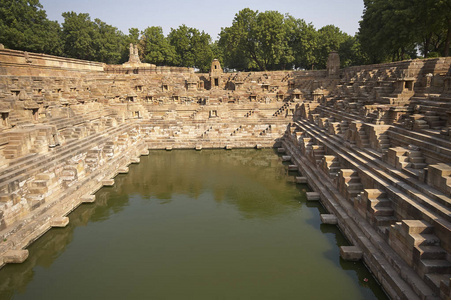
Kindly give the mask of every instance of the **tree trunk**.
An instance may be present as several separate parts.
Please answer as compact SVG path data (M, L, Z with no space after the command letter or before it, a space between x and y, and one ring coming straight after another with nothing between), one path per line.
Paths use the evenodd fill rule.
M448 29L447 36L446 38L444 51L443 56L447 57L448 55L449 57L449 51L451 39L451 19L449 19L448 22Z
M256 63L258 66L261 72L262 71L266 71L266 66L263 66L259 60L258 59L255 53L252 52L250 53L252 58Z
M423 44L424 49L423 54L424 58L427 58L428 52L429 54L429 50L430 42L432 37L432 33L430 34L425 38L424 45Z

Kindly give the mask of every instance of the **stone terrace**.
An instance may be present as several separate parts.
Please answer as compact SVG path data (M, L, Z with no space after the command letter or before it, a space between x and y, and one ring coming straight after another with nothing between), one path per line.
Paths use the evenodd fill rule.
M82 203L95 201L93 193L102 186L114 184L115 174L128 172L128 164L139 162L139 155L148 155L148 149L258 148L277 147L301 174L298 182L307 182L313 191L307 195L310 200L319 199L330 213L322 219L337 224L353 245L352 256L361 257L391 297L402 299L450 299L451 249L451 57L338 69L338 54L332 53L326 71L294 71L223 73L218 61L214 60L209 74L198 74L189 68L161 67L140 63L139 59L119 66L115 66L10 50L0 50L0 265L26 260L28 245L52 227L66 226L68 213ZM342 248L343 257L349 257L348 248Z

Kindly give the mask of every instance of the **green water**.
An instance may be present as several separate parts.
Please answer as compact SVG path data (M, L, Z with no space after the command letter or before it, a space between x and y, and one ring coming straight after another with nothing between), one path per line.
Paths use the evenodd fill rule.
M116 176L114 187L104 188L96 193L96 203L84 204L69 215L70 223L66 228L53 229L29 247L30 256L24 264L6 266L0 270L0 299L387 299L384 294L363 264L340 260L338 247L347 243L334 225L320 225L320 213L325 211L317 204L307 203L305 197L306 186L293 184L295 173L290 172L273 150L203 150L199 151L152 151L148 157L141 157L141 163L130 166L129 174Z

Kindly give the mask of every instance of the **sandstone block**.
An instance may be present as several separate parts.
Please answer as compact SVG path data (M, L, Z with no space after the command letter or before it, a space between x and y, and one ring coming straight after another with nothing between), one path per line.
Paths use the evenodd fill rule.
M296 177L296 183L307 183L307 178L305 177Z
M319 201L320 199L320 194L316 192L307 192L306 195L308 201Z
M82 203L93 203L95 200L95 195L85 195L87 196L83 196L81 199Z
M289 165L288 168L289 171L297 171L298 169L297 165Z
M351 261L357 261L363 258L363 253L361 249L357 246L341 246L340 249L340 255L344 260Z
M29 253L28 250L11 250L7 251L3 258L3 261L6 263L21 263L25 261L28 257Z
M102 185L105 186L113 186L114 184L114 179L106 179L102 181Z
M50 222L50 226L53 227L65 227L67 226L69 222L69 218L67 217L61 217L57 218L53 218Z
M322 214L321 213L320 218L323 224L330 224L334 225L338 224L338 221L336 216L332 214Z
M118 173L123 174L125 174L129 172L129 168L127 167L122 167L118 169Z

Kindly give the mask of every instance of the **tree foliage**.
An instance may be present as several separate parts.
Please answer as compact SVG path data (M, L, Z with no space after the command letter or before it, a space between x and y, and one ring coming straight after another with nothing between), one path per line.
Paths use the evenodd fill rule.
M284 22L284 16L278 12L274 11L267 11L262 13L246 8L236 14L231 27L222 29L218 45L223 49L225 63L229 68L242 69L255 69L262 70L273 69L293 63L294 58L286 38L286 26Z
M217 41L212 42L211 37L203 31L184 25L174 28L165 36L161 27L155 26L149 27L141 31L137 28L130 28L127 35L116 28L98 19L91 20L89 13L63 12L64 21L62 24L49 20L39 0L0 0L0 41L8 48L104 62L110 64L122 63L128 60L130 43L138 45L141 61L158 65L192 67L207 72L213 59L217 58L226 69L247 70L308 69L325 69L329 51L339 51L342 67L415 58L420 54L424 57L448 56L450 52L451 36L451 0L364 0L364 10L358 34L354 37L344 33L336 26L330 24L317 30L312 24L288 14L284 15L276 11L267 11L261 12L246 8L236 13L230 27L222 28Z
M182 25L175 29L172 28L168 36L169 43L175 51L175 55L172 63L177 66L181 66L197 68L205 73L210 68L211 62L214 58L212 49L210 45L212 37L203 31L200 31L194 28L188 27L186 25Z
M349 48L356 48L360 45L350 36L340 31L340 29L332 25L325 26L317 31L312 24L307 24L304 20L295 18L289 15L284 15L274 11L259 12L246 8L236 14L231 27L222 28L218 44L223 51L224 62L226 67L239 70L267 70L301 68L307 69L314 68L325 68L329 53L333 50L339 50L346 41ZM354 61L363 61L363 57L352 57L356 55L361 56L361 52L356 49L347 51L347 65L352 65Z
M164 36L162 28L153 26L147 28L142 32L142 36L141 40L143 45L143 54L144 60L142 61L158 65L174 65L176 56L175 48L170 44L168 39Z
M358 39L362 47L362 49L369 58L370 62L375 63L392 60L393 61L416 57L419 50L423 57L428 57L430 53L439 53L444 56L448 56L450 47L451 37L451 1L447 0L364 0L364 10L358 34Z
M61 55L62 51L59 33L60 32L59 23L52 21L48 21L46 13L38 0L0 0L0 41L7 47L20 50L45 53L57 55Z
M78 14L74 12L63 12L64 21L62 25L62 38L64 42L64 52L67 56L80 59L99 61L112 64L117 63L121 60L121 54L125 47L123 34L116 28L98 19L91 21L89 14L83 13Z

